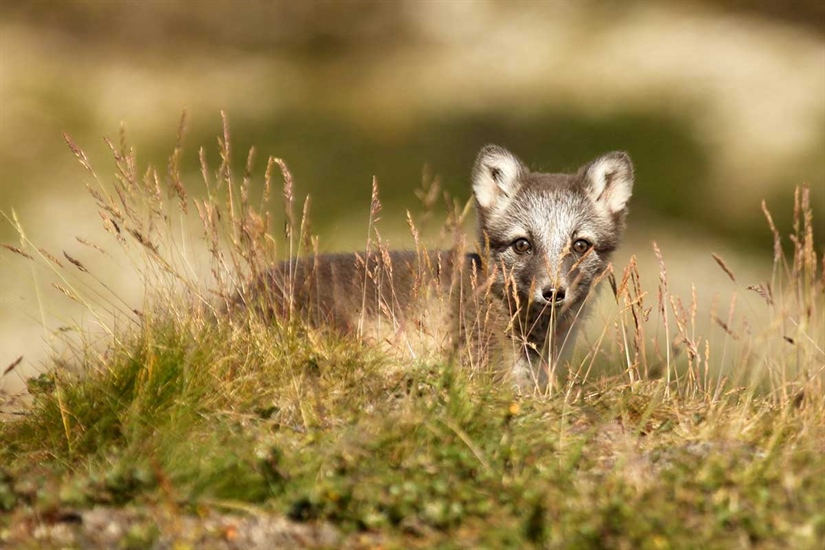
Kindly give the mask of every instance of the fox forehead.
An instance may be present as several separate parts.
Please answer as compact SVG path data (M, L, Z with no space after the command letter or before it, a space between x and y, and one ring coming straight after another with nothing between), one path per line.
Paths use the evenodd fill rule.
M596 218L598 214L590 201L582 190L576 177L562 174L531 174L523 183L511 201L489 224L506 240L513 240L520 237L529 237L540 240L546 249L556 249L566 244L573 233L592 239L596 237L599 229Z

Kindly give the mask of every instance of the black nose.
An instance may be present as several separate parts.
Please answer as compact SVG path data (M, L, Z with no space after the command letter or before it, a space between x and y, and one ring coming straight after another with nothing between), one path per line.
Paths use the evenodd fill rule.
M565 292L563 288L549 288L544 290L542 295L547 302L556 303L560 303L564 301L565 296Z

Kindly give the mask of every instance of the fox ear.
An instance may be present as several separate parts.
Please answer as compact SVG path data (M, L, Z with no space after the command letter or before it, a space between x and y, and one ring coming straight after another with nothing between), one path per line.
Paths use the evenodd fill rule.
M634 179L633 165L629 156L623 152L613 152L604 155L593 161L585 167L585 180L584 185L589 196L596 204L604 208L611 215L617 215L624 211L631 196Z
M484 209L500 206L513 197L520 186L520 176L528 171L521 161L514 155L505 149L494 145L486 145L480 152L476 160L472 175L474 195L479 206Z

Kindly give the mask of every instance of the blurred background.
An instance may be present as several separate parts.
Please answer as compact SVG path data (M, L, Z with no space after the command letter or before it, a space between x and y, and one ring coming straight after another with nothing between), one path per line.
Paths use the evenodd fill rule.
M54 252L65 251L87 263L96 260L74 237L100 242L107 238L84 184L90 181L63 141L63 131L85 150L101 179L113 181L114 166L103 136L116 140L122 123L143 167L152 163L164 173L184 108L189 120L183 163L188 188L199 189L198 148L216 168L222 109L228 114L238 174L252 145L258 150L258 185L270 154L284 159L294 174L297 196L312 195L312 224L323 252L364 246L371 180L377 176L383 204L381 232L400 247L409 243L403 211L421 209L415 194L425 173L438 176L445 190L461 201L469 199L469 171L478 149L488 142L507 146L535 170L571 171L607 150L626 150L635 161L637 178L627 238L615 261L621 267L635 254L654 297L659 267L651 252L652 240L661 246L674 292L687 291L695 283L704 312L746 286L771 277L772 240L759 204L765 199L782 233L790 231L794 186L811 185L819 243L825 236L825 2L818 0L616 0L277 1L187 0L145 1L65 0L0 3L0 242L19 245L19 236L8 219L16 215L32 242ZM5 250L0 255L0 369L23 356L20 366L0 381L1 389L15 392L24 376L43 367L55 329L84 320L83 310L52 288L35 289L39 276L23 259ZM129 275L113 269L108 284L140 304L140 287ZM712 260L711 251L721 255L741 283L734 285Z

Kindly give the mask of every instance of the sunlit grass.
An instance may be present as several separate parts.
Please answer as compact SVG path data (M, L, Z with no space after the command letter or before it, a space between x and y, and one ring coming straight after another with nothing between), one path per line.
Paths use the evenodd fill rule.
M697 332L695 296L681 297L669 292L666 260L661 261L657 296L644 294L635 262L614 272L601 299L617 303L599 338L542 393L518 396L494 373L476 370L448 357L420 356L414 360L368 341L309 324L299 313L263 317L257 307L234 308L238 290L266 273L277 258L318 250L305 214L297 216L291 175L282 160L268 160L261 197L253 197L254 154L241 177L234 175L228 128L220 140L221 166L213 174L201 152L205 187L196 193L179 178L180 140L164 175L140 169L125 141L113 146L118 168L115 184L103 184L78 146L70 145L94 181L90 189L112 241L132 252L136 274L145 282L147 297L139 312L117 304L121 317L105 342L74 342L75 355L28 384L34 401L23 414L0 425L0 542L21 545L20 524L41 524L40 543L59 541L56 529L68 510L131 506L165 511L151 519L158 527L130 530L118 543L143 545L187 539L178 520L217 511L335 527L339 543L355 544L366 534L384 546L542 547L551 548L782 547L815 548L825 540L825 334L822 264L813 242L807 189L798 189L791 239L784 239L765 209L775 237L772 281L741 283L720 257L720 268L765 304L771 323L754 323L734 304L712 320L726 334L722 342ZM106 283L79 269L76 258L55 262L23 238L7 251L61 272L64 290L93 308L103 295L88 291ZM182 245L179 230L192 225L169 220L194 215L201 220L210 273L194 268L197 253ZM276 177L283 177L287 228L284 238L274 238L268 211ZM382 242L372 226L380 209L375 187L367 248L381 254ZM457 206L447 234L459 227L464 210ZM199 534L207 540L227 540L227 531Z

